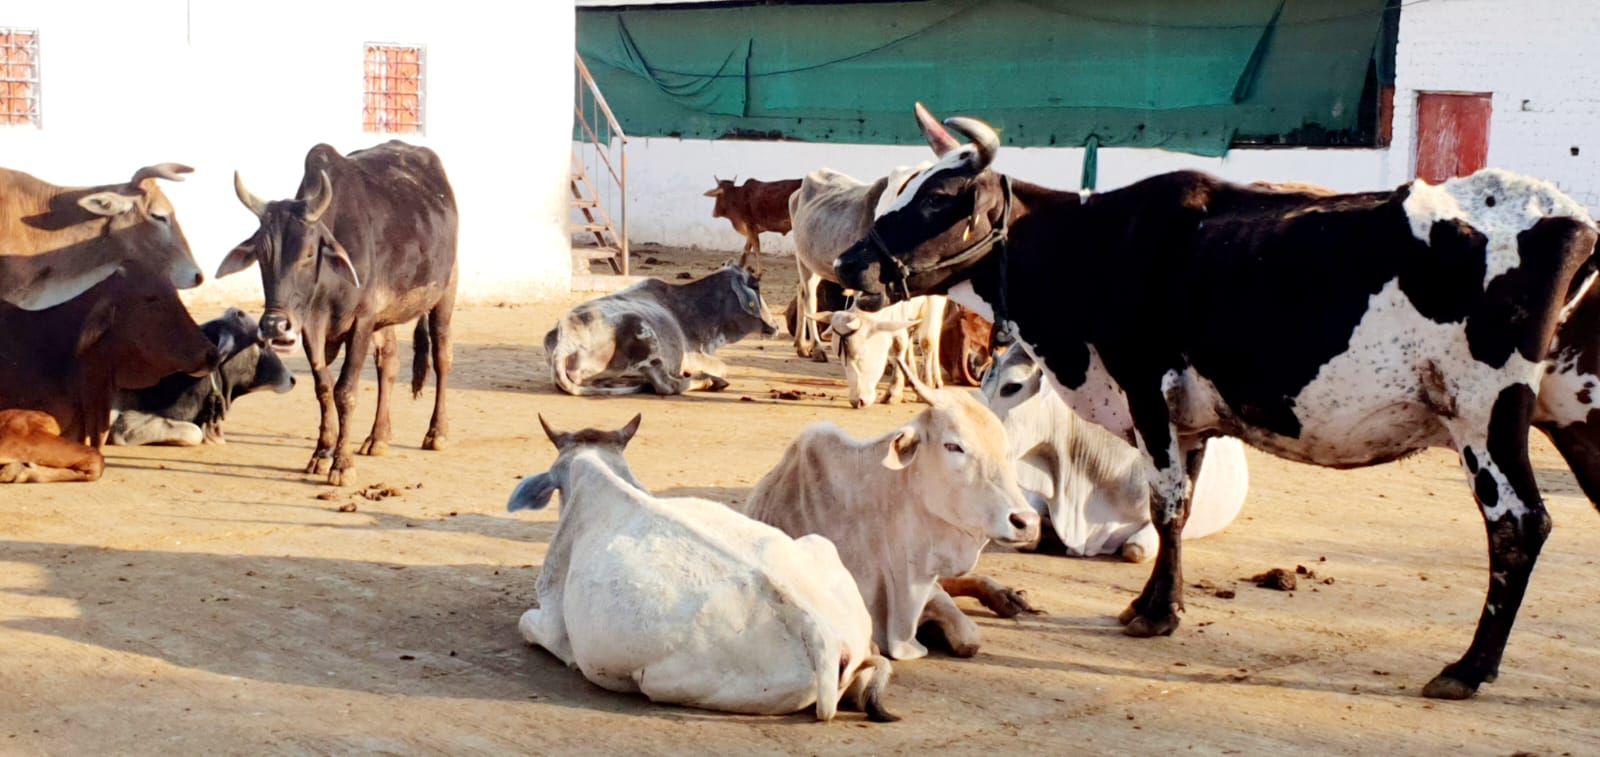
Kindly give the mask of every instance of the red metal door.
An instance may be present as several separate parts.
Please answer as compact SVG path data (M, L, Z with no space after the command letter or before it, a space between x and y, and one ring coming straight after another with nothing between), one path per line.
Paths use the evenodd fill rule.
M1489 124L1492 110L1490 94L1449 94L1426 92L1419 94L1417 125L1417 153L1416 176L1431 183L1437 183L1456 176L1465 176L1484 167L1487 161Z

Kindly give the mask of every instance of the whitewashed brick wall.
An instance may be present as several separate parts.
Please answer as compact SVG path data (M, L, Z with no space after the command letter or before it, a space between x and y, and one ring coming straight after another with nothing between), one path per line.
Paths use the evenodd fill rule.
M1493 93L1490 131L1488 164L1550 180L1595 212L1600 214L1600 3L1582 0L1429 0L1404 5L1398 39L1396 95L1390 185L1408 181L1414 173L1417 95L1424 91Z

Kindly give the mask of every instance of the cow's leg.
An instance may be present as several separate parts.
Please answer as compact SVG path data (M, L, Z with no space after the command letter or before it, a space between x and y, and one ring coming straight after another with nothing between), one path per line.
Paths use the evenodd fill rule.
M801 357L808 357L817 362L828 362L826 351L816 349L816 345L820 338L818 326L812 318L817 315L818 290L821 280L820 276L811 272L800 262L797 255L797 266L799 270L798 296L800 301L798 327L795 344L797 355Z
M670 370L658 356L638 366L637 370L643 375L654 392L660 395L677 395L696 388L705 388L708 384L682 375L682 370Z
M941 588L952 597L966 596L975 598L987 608L1002 618L1011 618L1023 613L1036 614L1040 612L1030 604L1021 592L1006 586L987 576L962 576L938 579Z
M133 410L125 410L118 413L112 423L109 436L110 444L120 446L164 445L187 446L198 446L205 441L205 433L198 425L189 422L172 420L164 417Z
M375 332L373 336L373 354L376 366L378 385L374 422L371 432L358 450L358 454L381 457L387 453L392 435L389 405L398 368L398 345L394 326L389 326Z
M1505 389L1497 397L1487 424L1465 429L1459 418L1450 428L1488 532L1490 578L1486 600L1470 647L1458 661L1446 667L1422 689L1423 697L1463 700L1472 696L1481 683L1495 681L1504 649L1536 561L1553 523L1542 501L1528 455L1527 436L1535 400L1532 390L1520 382Z
M429 326L432 344L436 389L435 401L428 432L423 442L422 449L440 451L446 449L449 427L446 409L446 400L448 380L453 366L453 345L451 333L451 322L457 286L453 272L451 282L445 295L429 314Z
M320 422L317 446L305 470L307 474L321 475L329 471L338 430L338 420L334 400L334 383L329 361L337 357L338 347L333 348L333 354L329 356L324 334L320 331L313 333L309 330L301 332L304 347L313 378L313 387L320 411Z
M1143 415L1137 407L1133 409L1137 440L1146 462L1150 484L1150 514L1160 541L1152 573L1140 595L1118 618L1128 636L1145 637L1171 634L1180 624L1178 613L1184 609L1181 555L1181 535L1189 513L1193 479L1200 467L1204 449L1203 440L1193 440L1189 445L1181 445L1175 428L1167 417L1166 404L1163 400L1160 405L1146 407Z
M761 249L758 231L747 231L747 239L740 260L740 265L760 277L761 272Z
M886 372L891 382L878 399L878 403L886 405L902 403L903 399L905 383L905 377L899 366L903 363L908 366L912 365L909 339L897 334L891 347L891 359L886 366Z
M1600 509L1600 421L1593 423L1585 421L1562 426L1551 423L1538 425L1540 429L1546 434L1563 457L1586 496L1596 507Z
M929 296L923 313L922 320L916 327L918 349L922 351L921 356L923 375L927 384L937 389L944 385L940 355L942 333L945 314L948 301L943 296Z
M352 328L346 348L346 357L333 392L334 403L337 411L337 435L332 448L332 466L328 475L328 484L335 486L344 486L348 472L354 469L354 461L349 449L349 435L352 424L361 373L367 352L374 337L371 321L357 321Z
M972 657L977 653L981 638L980 632L976 624L960 610L952 598L943 588L935 587L917 623L919 628L928 623L934 624L943 635L953 654L959 657Z
M720 391L728 387L729 383L724 377L727 372L727 366L725 362L713 355L692 351L684 355L680 374L689 377L690 381L687 391Z

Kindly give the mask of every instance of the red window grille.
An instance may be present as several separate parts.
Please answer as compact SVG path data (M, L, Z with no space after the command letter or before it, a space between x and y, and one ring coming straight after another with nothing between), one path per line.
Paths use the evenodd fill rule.
M39 93L40 89L38 39L38 31L0 27L0 126L40 126Z
M368 43L365 47L363 130L370 133L419 134L424 133L424 50L422 46Z

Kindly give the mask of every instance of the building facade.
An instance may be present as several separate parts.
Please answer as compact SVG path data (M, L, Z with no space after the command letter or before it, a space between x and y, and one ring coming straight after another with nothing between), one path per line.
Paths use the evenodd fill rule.
M565 3L494 3L476 0L444 4L415 0L284 0L261 6L218 0L153 0L132 4L98 0L70 3L35 1L0 4L0 46L7 49L0 82L0 164L64 186L123 181L142 165L171 161L195 167L187 182L163 184L201 268L211 275L226 252L254 232L255 220L233 195L232 174L238 169L252 192L268 200L289 197L297 190L307 149L322 141L346 152L397 138L437 150L455 190L460 211L461 297L467 301L513 301L568 291L571 247L565 228L572 96L573 6ZM252 269L184 293L193 302L251 302L261 298L259 275Z

